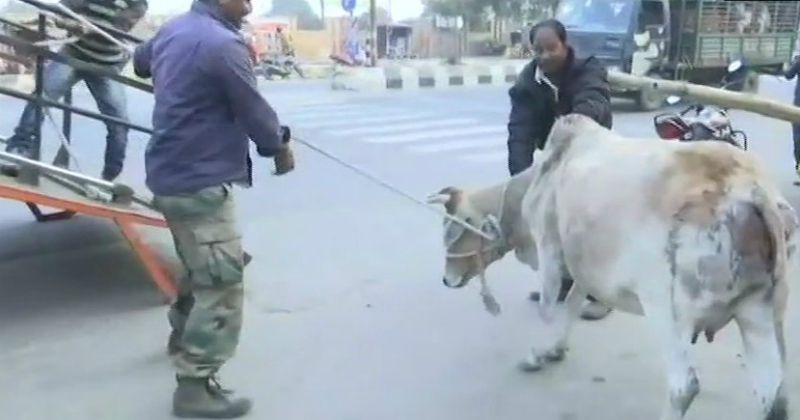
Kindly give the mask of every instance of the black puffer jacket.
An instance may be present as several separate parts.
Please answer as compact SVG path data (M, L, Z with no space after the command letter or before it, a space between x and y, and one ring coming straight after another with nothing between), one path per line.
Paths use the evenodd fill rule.
M586 115L609 129L612 125L612 115L610 103L610 90L607 78L607 71L595 57L581 58L575 57L574 52L570 50L566 71L557 86L559 91L557 103L553 90L544 82L539 83L535 78L537 64L535 59L524 68L515 84L509 91L512 106L508 126L508 167L512 176L529 167L533 162L534 149L542 149L557 116L575 113Z

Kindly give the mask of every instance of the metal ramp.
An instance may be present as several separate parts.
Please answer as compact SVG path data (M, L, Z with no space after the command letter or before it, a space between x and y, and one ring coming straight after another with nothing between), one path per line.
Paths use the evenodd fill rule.
M41 130L38 126L34 138L33 159L20 165L18 173L0 172L0 197L21 202L27 206L38 222L66 221L79 214L107 219L116 224L146 269L154 283L169 301L177 296L176 282L166 265L141 237L136 225L166 228L166 223L161 214L152 207L149 199L135 194L131 188L119 183L110 183L69 170L71 137L73 114L103 122L111 122L125 126L131 130L151 134L153 129L73 106L70 92L63 98L63 102L51 101L43 97L43 72L45 60L57 61L82 71L98 74L133 88L152 93L151 86L104 69L51 51L47 46L47 42L57 42L48 32L47 20L58 19L75 22L71 16L53 5L34 0L11 0L24 2L37 9L38 18L36 30L0 17L0 27L6 28L6 33L0 32L0 43L12 47L14 54L0 53L0 58L24 64L31 59L35 60L34 82L35 88L33 94L0 86L0 95L12 97L37 105L37 116L44 117L48 107L63 111L62 127L56 127L61 133L62 144L52 164L41 162ZM103 30L120 40L136 43L143 41L112 28L97 25ZM0 151L0 164L20 163L20 159ZM58 209L55 213L46 214L40 207ZM55 121L45 118L45 124L49 121L55 126Z

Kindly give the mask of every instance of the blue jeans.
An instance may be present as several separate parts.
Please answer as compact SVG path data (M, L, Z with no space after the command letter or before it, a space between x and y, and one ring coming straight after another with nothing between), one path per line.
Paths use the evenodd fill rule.
M45 66L43 81L43 94L45 98L55 101L60 101L73 86L83 79L96 102L98 110L105 115L127 120L126 98L123 85L115 81L93 74L77 70L67 65L57 62L51 61ZM128 131L127 127L112 123L106 123L107 132L104 168L102 176L106 179L115 179L122 170L125 158L128 136ZM44 116L37 121L35 104L29 103L25 108L15 131L7 146L7 151L18 153L30 156L30 151L33 145L35 128L42 125ZM113 69L120 72L122 66ZM62 49L62 53L70 54Z
M800 123L792 123L793 139L793 144L795 164L795 168L800 167ZM798 76L795 89L793 105L800 106L800 76Z

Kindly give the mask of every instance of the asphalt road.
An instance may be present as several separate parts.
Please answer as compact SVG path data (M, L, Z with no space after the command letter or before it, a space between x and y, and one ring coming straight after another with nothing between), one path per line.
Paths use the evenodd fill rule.
M458 292L442 288L441 220L430 212L359 177L347 169L301 145L296 145L297 171L284 178L273 178L271 160L257 161L255 188L238 192L238 211L245 234L245 246L256 257L248 269L246 319L239 353L221 374L224 383L256 399L252 419L355 420L615 419L656 418L666 391L658 348L641 318L617 313L598 323L581 322L574 331L572 349L564 363L538 375L524 374L514 367L536 335L535 308L525 298L538 279L511 256L492 267L488 274L504 313L496 319L483 312L476 284ZM164 349L168 330L166 310L140 264L110 222L79 217L67 222L36 224L21 203L3 200L0 204L0 353L4 380L0 382L0 418L48 420L113 419L117 420L168 419L174 380ZM505 178L505 120L509 107L504 87L457 88L425 92L365 93L333 92L319 82L266 84L264 92L298 136L420 198L447 185L483 186ZM754 418L755 406L741 361L738 333L732 326L720 333L714 345L700 344L693 351L703 390L687 419ZM790 125L737 111L733 124L749 133L752 151L767 162L792 202L800 208L800 197L793 176ZM74 125L75 149L84 172L99 174L105 132L101 124L79 118ZM616 103L615 128L622 133L653 141L652 113L632 112L630 103ZM142 187L145 135L132 134L124 181ZM790 384L796 397L800 372L792 360L800 355L796 310L792 310L788 327ZM151 100L146 95L129 92L131 120L148 125ZM18 115L21 103L4 99L0 101L0 134L9 134ZM765 81L762 93L790 102L791 82ZM170 238L165 232L147 230L147 239L171 256ZM57 142L50 129L44 146L51 155ZM86 93L77 93L77 103L95 107Z

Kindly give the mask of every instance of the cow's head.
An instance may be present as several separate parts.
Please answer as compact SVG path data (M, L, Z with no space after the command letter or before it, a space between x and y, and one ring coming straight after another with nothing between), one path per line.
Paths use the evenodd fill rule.
M501 258L505 252L505 238L498 217L488 212L479 210L479 206L472 202L470 196L461 190L453 187L449 187L429 197L428 202L432 204L443 204L449 217L444 220L444 243L447 251L445 271L443 282L447 287L458 288L466 286L472 278L480 274L491 264Z

